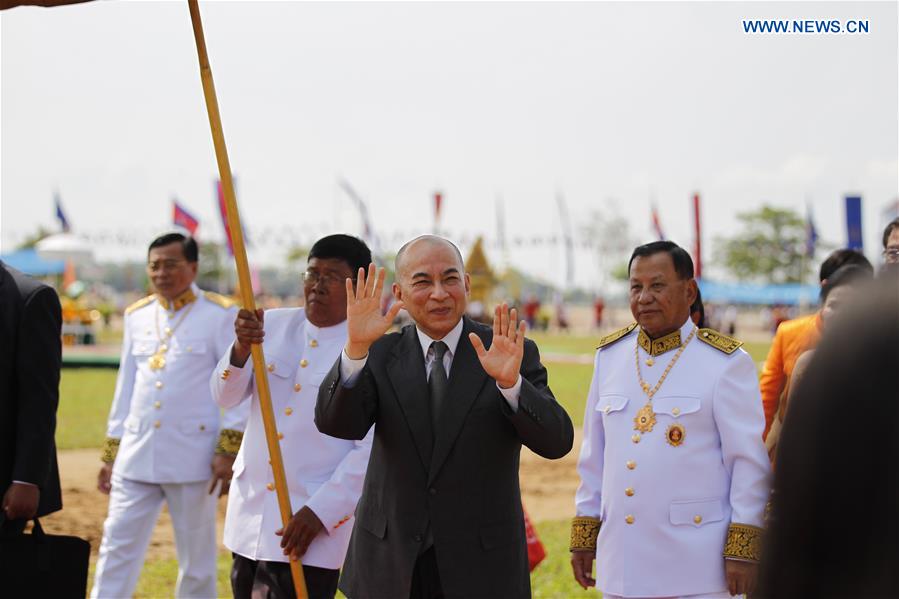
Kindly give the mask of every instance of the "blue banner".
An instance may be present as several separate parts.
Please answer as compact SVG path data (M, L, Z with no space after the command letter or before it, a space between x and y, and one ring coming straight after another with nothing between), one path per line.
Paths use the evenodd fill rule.
M859 196L845 196L847 235L847 247L859 251L863 251L862 219L862 198Z

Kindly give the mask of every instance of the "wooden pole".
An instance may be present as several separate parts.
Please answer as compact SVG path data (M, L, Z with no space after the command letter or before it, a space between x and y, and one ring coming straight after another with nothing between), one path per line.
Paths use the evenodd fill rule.
M226 207L227 219L231 233L243 308L255 312L255 304L248 262L233 185L232 177L211 70L208 58L200 14L197 0L188 0L189 7L198 54L201 78ZM285 528L293 514L291 506L271 399L262 344L252 344L251 349L255 379L282 522ZM297 599L307 599L307 593L300 560L290 559L289 563Z

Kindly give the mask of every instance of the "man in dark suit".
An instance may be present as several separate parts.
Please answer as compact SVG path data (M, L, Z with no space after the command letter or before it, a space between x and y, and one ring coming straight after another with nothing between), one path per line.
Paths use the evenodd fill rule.
M530 597L528 563L518 477L519 456L522 443L545 458L561 458L572 448L573 429L569 416L553 397L535 343L524 338L525 327L505 305L496 308L493 329L464 317L470 283L459 251L449 240L427 235L407 243L397 254L393 307L383 316L379 307L385 272L359 270L355 292L347 279L348 342L342 354L320 386L315 414L319 431L344 439L362 439L374 424L374 443L340 587L350 599L411 597L422 598ZM403 306L415 322L398 333L383 335Z
M54 437L61 361L61 308L56 292L51 288L0 262L0 351L0 489L2 493L3 523L0 527L0 535L17 534L23 530L28 520L60 510L62 506Z

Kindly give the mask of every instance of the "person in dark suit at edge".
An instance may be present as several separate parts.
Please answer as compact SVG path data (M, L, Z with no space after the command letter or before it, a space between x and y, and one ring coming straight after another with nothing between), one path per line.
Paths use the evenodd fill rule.
M0 262L0 338L4 341L0 349L0 465L0 491L2 495L0 537L22 533L29 519L49 514L62 508L61 494L54 438L61 362L61 308L57 294L53 289Z
M521 444L545 458L558 459L569 453L574 439L571 418L552 396L536 345L524 337L525 325L505 303L495 309L493 329L464 317L470 285L459 249L446 239L426 234L403 245L396 257L395 305L383 316L379 307L385 274L371 265L367 274L359 269L355 292L347 279L348 344L320 386L314 420L322 433L345 439L362 439L374 424L373 448L339 589L352 599L408 597L418 599L531 596L518 473ZM384 335L401 308L405 308L414 322L400 332Z

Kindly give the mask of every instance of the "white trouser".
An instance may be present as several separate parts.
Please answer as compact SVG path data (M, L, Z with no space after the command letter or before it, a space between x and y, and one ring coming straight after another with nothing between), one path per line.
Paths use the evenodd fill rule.
M113 476L108 512L96 567L91 598L123 599L132 597L144 560L144 556L164 500L168 505L174 530L179 569L175 592L176 598L216 598L216 557L217 551L215 519L216 515L217 493L208 495L208 482L159 484L145 483Z
M674 597L666 597L652 598L655 599L740 599L745 595L731 596L729 592L725 591L726 592L707 594L703 594ZM622 596L607 594L603 594L603 599L635 599L630 597L626 598Z

